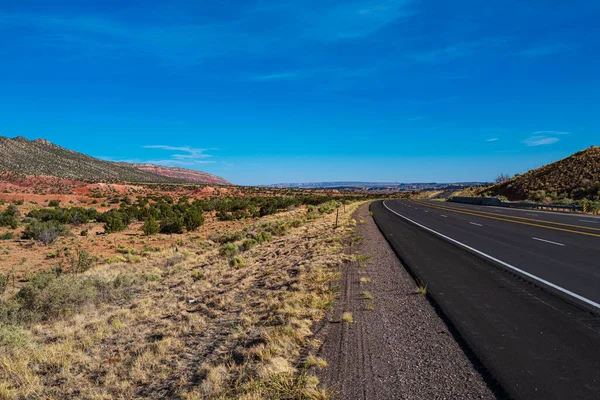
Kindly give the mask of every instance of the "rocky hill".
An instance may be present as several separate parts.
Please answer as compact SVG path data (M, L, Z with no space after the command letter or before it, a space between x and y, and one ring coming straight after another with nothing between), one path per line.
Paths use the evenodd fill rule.
M130 164L132 165L140 170L151 173L155 175L181 180L188 182L206 184L227 185L231 185L230 182L218 176L200 171L174 167L161 166L153 164Z
M170 172L171 168L145 165L144 168L131 164L105 161L74 151L56 145L44 139L29 140L23 137L9 138L0 136L0 172L5 171L26 175L41 176L54 176L59 178L92 182L134 182L169 183L196 183L229 184L224 179L197 171L188 171L187 175L177 168L178 173ZM202 177L206 177L206 181L202 181Z
M530 200L551 202L566 202L585 199L593 201L600 201L600 148L592 147L576 153L567 158L517 176L509 180L485 190L482 194L506 196L510 200Z

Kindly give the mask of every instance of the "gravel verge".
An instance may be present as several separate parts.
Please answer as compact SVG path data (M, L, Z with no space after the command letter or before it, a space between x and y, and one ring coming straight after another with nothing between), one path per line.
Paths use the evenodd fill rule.
M369 214L369 205L365 204L356 211L354 217L357 221L357 234L363 238L349 247L349 251L357 255L357 261L344 266L340 286L340 295L325 327L320 334L323 343L318 355L328 361L329 366L317 372L322 385L333 390L338 398L347 399L492 399L496 397L474 364L455 339L451 331L438 314L425 295L418 293L418 287L396 256ZM344 322L343 314L349 312L352 316L352 322Z

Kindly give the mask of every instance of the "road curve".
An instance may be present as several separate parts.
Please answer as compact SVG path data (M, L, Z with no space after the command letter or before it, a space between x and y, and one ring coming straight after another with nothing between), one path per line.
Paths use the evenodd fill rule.
M594 302L598 300L598 237L585 234L595 232L559 219L541 217L539 222L514 219L531 225L507 221L460 207L455 211L445 203L435 204L400 201L374 202L371 208L377 224L400 258L417 279L427 285L429 295L486 368L512 399L598 399L600 388L600 320L596 313L532 284L478 253L466 250L448 239L464 242L473 249L511 265L515 264L532 274L538 275ZM575 225L567 228L580 233L552 229L548 227L563 227L552 223Z

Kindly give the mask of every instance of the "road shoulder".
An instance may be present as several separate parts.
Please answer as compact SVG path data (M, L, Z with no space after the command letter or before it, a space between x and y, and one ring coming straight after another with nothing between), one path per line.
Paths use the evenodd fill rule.
M318 373L323 386L333 389L342 399L391 399L472 398L489 399L496 398L480 374L425 296L417 293L417 286L400 262L369 214L369 204L360 207L354 216L357 222L357 236L362 238L351 246L351 252L357 256L357 261L344 266L340 283L340 295L323 332L323 342L319 356L327 360L329 366ZM342 322L343 313L352 313L352 322Z

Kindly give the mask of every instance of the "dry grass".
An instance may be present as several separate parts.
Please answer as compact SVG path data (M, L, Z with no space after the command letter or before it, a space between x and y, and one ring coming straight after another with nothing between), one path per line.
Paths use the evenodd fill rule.
M306 209L298 209L262 219L246 232L265 228L264 222L271 222L270 228L284 226L272 240L244 250L243 264L221 256L219 244L200 239L188 241L176 251L164 251L138 263L117 262L98 266L76 278L110 281L123 274L136 277L142 282L131 298L85 306L68 316L27 324L0 325L0 399L25 398L63 399L177 398L188 399L327 398L329 394L318 387L318 379L309 373L311 367L324 368L326 362L315 357L316 342L311 331L313 324L323 318L337 295L332 283L339 278L339 266L351 259L343 253L344 243L353 233L353 223L349 218L359 204L353 204L340 214L340 228L333 230L334 213L306 221ZM7 299L16 292L9 290L2 298Z
M353 318L352 313L348 312L344 312L341 317L342 321L347 323L351 323L353 322Z

